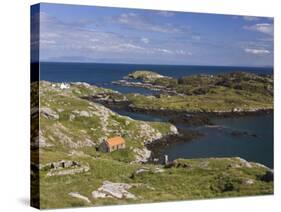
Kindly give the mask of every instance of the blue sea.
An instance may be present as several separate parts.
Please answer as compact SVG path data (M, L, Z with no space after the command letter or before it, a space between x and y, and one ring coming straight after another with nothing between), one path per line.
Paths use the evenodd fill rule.
M261 163L273 169L273 114L235 118L225 118L212 121L219 127L201 127L196 129L205 135L188 142L182 143L178 143L165 149L164 153L168 155L170 159L183 158L223 157L241 157L247 160ZM149 70L154 71L166 76L177 77L199 74L216 74L237 71L242 71L254 73L273 74L273 68L267 67L245 67L201 66L150 65L128 64L108 64L86 63L68 63L42 62L40 65L40 80L45 80L53 82L86 82L92 84L117 90L123 93L140 93L148 95L153 93L153 91L141 88L125 87L112 84L112 81L120 80L129 73L136 70ZM148 115L140 113L135 113L119 110L118 113L125 115L138 120L153 121L167 121L166 117ZM241 136L235 137L231 135L231 131L245 131L251 134L255 134L257 137L245 136ZM185 126L176 126L179 128Z
M144 94L150 94L154 92L146 89L119 86L112 84L110 82L122 79L123 77L136 70L149 70L157 72L160 74L177 78L183 76L198 74L217 74L225 72L241 71L245 71L255 73L272 73L274 69L267 67L239 67L229 66L225 67L221 66L194 66L172 65L151 65L129 64L112 64L90 63L69 63L47 62L40 62L40 80L45 80L55 82L72 82L76 81L85 82L112 89L117 90L123 93L127 93L136 92Z

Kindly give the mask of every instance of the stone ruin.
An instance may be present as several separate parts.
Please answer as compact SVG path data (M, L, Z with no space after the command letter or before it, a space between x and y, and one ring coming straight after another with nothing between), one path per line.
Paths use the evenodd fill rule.
M84 165L76 161L66 160L60 160L62 161L53 162L46 164L40 167L40 170L48 171L47 176L58 176L67 175L76 174L89 171L89 169L90 169L88 165Z

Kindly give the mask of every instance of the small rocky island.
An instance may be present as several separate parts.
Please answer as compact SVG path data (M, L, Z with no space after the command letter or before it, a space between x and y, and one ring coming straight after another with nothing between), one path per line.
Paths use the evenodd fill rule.
M271 111L273 108L273 75L265 75L243 72L238 72L226 73L215 75L211 75L203 74L181 77L177 79L161 75L155 72L147 71L136 71L123 78L122 80L112 82L124 86L134 86L159 91L156 95L151 96L147 96L139 94L126 95L131 104L130 106L136 110L175 112L198 112L221 113L239 113L248 112Z
M165 140L168 144L178 141L169 138L179 138L183 133L170 121L165 122L145 121L136 120L115 112L114 108L126 108L131 111L141 111L163 113L184 114L185 119L190 120L190 124L200 125L206 123L210 120L202 116L198 119L190 118L198 113L203 114L207 113L246 112L269 111L273 109L273 81L272 76L251 74L242 72L214 76L201 75L184 77L176 79L148 71L137 71L114 83L126 86L138 86L157 91L155 95L147 96L139 94L123 94L116 91L81 82L65 83L55 83L44 81L32 84L32 89L37 90L39 85L40 109L32 108L32 119L40 120L40 131L33 134L31 144L32 150L31 157L33 162L31 175L32 179L37 179L40 173L40 188L41 208L55 208L75 206L152 202L220 197L273 194L273 171L267 167L258 163L249 162L239 157L194 159L178 159L164 164L151 162L152 150L148 146L158 145L157 142ZM123 148L112 151L99 151L99 147L104 141L117 136L122 138L126 144ZM37 164L37 154L40 150L39 166ZM193 137L193 133L185 132L187 136Z

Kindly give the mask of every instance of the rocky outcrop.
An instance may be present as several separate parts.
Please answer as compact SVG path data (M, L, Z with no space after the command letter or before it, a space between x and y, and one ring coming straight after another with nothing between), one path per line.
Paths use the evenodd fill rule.
M269 168L261 164L253 162L250 162L242 158L238 157L230 157L228 158L208 158L199 162L195 164L191 163L187 160L183 159L177 159L168 164L166 167L167 168L173 167L178 168L197 168L208 169L218 162L223 162L226 169L231 169L248 168L253 169L258 167L263 169L268 170L266 175L270 176L270 172L274 173Z
M178 134L178 129L173 125L171 125L170 128L170 134Z
M237 159L235 160L239 162L238 163L236 162L230 164L230 167L235 168L239 168L243 167L252 168L253 166L253 164L249 162L242 158L238 157L234 158Z
M54 139L65 147L68 147L72 149L75 149L83 147L94 147L96 144L96 142L92 141L88 136L88 135L83 133L83 135L81 135L79 139L74 139L73 133L71 130L60 123L56 123L48 128L52 129L51 130L51 134Z
M148 162L148 161L151 156L151 151L144 147L143 149L137 148L133 149L133 151L135 154L135 158L136 158L134 162L139 163L144 163Z
M79 116L84 117L91 117L91 114L87 111L80 111Z
M128 191L132 186L132 185L125 183L115 183L108 181L104 181L101 187L100 187L95 191L92 192L92 196L94 199L101 198L108 198L125 199L137 199L136 196Z
M40 102L42 106L41 111L42 116L53 122L41 122L42 133L38 139L42 141L38 147L43 148L47 147L54 148L58 146L65 148L69 152L72 150L79 150L84 147L92 147L94 148L106 139L113 136L119 136L126 137L126 141L133 143L132 147L129 151L135 149L135 162L142 163L147 162L151 152L144 147L145 144L150 143L167 135L178 133L177 128L169 123L152 122L135 120L126 116L120 115L103 105L85 98L88 96L96 96L100 98L112 99L113 102L119 101L127 101L127 97L117 92L83 83L70 83L68 89L60 89L59 84L57 83L39 82L42 83L40 89L41 95ZM130 161L134 160L131 156Z
M124 78L127 79L138 79L146 81L151 81L161 78L170 78L168 77L167 77L152 71L142 70L137 70L139 71L135 71L129 74L128 75L128 76Z
M145 144L161 138L162 137L164 136L158 131L149 125L148 123L142 122L139 126L139 132L140 136L144 138L145 142Z
M44 107L43 107L39 109L40 113L40 114L44 115L42 116L48 119L55 120L59 119L59 115L56 113L58 112L56 112L50 108Z

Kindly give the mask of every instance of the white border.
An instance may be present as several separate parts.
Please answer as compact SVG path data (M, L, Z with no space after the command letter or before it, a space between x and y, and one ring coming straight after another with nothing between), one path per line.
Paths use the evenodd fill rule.
M30 4L38 3L39 1L8 0L1 2L1 19L0 17L1 35L1 70L1 76L0 80L1 92L1 115L0 142L1 172L0 211L26 211L35 210L28 206L29 196L29 16ZM78 4L134 8L157 9L176 11L201 12L227 14L265 16L275 17L275 82L275 171L275 195L271 196L209 200L190 201L136 205L114 206L77 209L66 209L69 211L89 211L91 210L108 212L113 210L126 212L151 210L152 211L225 211L229 212L246 211L276 211L281 200L280 189L280 163L281 159L280 148L280 109L281 105L280 86L280 62L281 58L280 51L280 17L280 8L279 1L275 0L221 0L219 1L211 0L115 0L50 0L41 2Z

